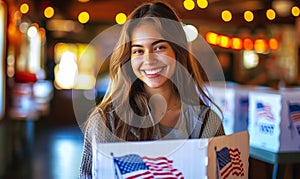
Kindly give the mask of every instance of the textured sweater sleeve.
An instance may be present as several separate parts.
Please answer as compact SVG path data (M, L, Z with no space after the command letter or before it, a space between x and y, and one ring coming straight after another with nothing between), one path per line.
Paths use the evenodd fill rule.
M83 152L82 157L80 169L80 174L79 178L82 179L91 179L92 177L92 172L91 174L92 168L92 146L89 140L88 141L86 137L85 136L84 141Z
M95 129L97 124L97 120L101 120L102 119L96 116L100 116L96 114L93 115L89 117L87 125L84 133L84 138L83 151L80 169L80 179L91 179L92 177L92 163L93 155L92 139L93 135L98 135L94 132L96 131Z
M215 111L214 111L210 109L205 115L204 120L203 118L203 123L201 127L202 129L201 128L200 138L207 138L214 137L218 136L225 135L224 129L223 126L222 121Z
M80 174L79 178L82 179L88 179L92 178L93 154L93 151L99 143L108 142L108 141L112 141L113 136L111 132L107 130L106 126L103 121L103 112L99 111L90 116L84 133L84 141L82 158L80 168Z
M103 120L104 114L102 110L98 110L98 111L94 113L89 117L88 122L85 129L84 136L83 152L82 157L80 168L80 174L79 178L82 179L89 179L93 177L92 175L93 161L93 152L100 143L111 142L119 142L122 140L117 137L110 131L114 129L110 129L104 124ZM112 121L109 121L111 126L113 126L113 125Z

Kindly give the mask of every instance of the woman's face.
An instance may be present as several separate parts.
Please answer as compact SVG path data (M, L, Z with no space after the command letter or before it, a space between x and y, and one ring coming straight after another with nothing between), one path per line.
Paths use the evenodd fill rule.
M169 80L174 73L176 66L176 60L175 53L171 46L151 24L144 24L139 25L135 27L132 33L131 56L131 65L135 75L142 81L144 82L146 88L155 89L166 87L171 84Z

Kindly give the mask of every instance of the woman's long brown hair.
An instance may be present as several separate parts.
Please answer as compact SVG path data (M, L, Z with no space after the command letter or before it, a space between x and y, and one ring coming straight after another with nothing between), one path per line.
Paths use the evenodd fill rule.
M123 26L118 43L111 56L109 72L110 72L110 84L106 94L100 104L96 107L95 112L100 110L104 113L103 120L108 129L112 128L110 119L114 124L113 134L125 141L138 140L153 140L158 129L149 111L148 102L149 98L144 91L143 82L136 78L130 65L131 43L131 32L139 23L144 22L152 23L165 39L169 42L175 53L177 62L176 71L171 80L173 83L173 90L176 95L181 98L182 102L193 105L205 105L203 99L213 102L206 94L204 90L204 80L207 80L207 77L199 62L192 58L188 50L188 43L182 26L181 21L175 12L170 6L160 2L155 2L144 4L135 9L130 15L127 22ZM131 129L133 128L137 133L133 135Z

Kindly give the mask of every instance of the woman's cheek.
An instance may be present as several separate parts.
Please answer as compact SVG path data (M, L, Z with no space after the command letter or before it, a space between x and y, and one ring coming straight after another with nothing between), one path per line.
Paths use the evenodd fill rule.
M131 60L131 65L133 70L136 76L137 75L140 73L139 71L139 68L140 64L138 60L132 59Z

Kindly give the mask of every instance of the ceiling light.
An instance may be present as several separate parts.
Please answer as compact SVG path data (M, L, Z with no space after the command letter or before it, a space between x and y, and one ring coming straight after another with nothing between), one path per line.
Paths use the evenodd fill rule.
M86 3L90 1L88 0L78 0L78 2L82 3Z

